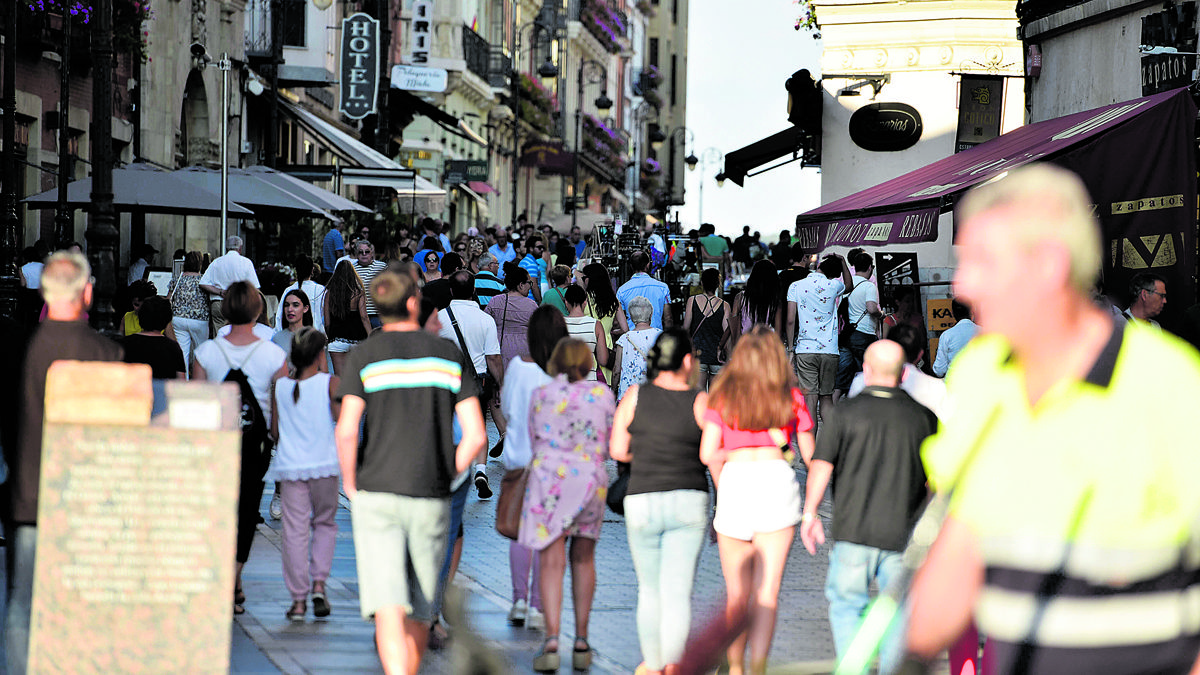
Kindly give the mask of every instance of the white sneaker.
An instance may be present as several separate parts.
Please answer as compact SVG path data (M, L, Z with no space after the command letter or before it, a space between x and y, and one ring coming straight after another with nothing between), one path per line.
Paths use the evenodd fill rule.
M282 511L281 496L279 492L275 492L271 500L269 507L269 513L271 518L275 520L280 520L282 516Z
M514 626L521 626L525 624L527 615L527 606L525 600L519 599L513 603L512 607L507 617L508 623Z
M537 609L529 606L525 622L525 627L532 630L545 631L545 622L544 615Z

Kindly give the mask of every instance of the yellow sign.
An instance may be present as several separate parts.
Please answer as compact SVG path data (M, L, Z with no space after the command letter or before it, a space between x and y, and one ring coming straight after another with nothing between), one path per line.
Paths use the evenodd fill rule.
M1119 241L1121 266L1128 269L1143 269L1159 267L1171 267L1178 262L1173 235L1168 234L1162 235L1149 235L1132 238L1126 238ZM1112 265L1116 266L1118 255L1118 240L1111 240L1111 251Z
M1121 202L1115 202L1111 204L1111 211L1114 216L1127 213L1183 207L1185 203L1183 194L1177 194L1155 197L1148 197L1140 199Z
M953 316L951 307L952 301L946 297L941 299L931 299L927 301L927 321L930 331L938 331L945 330L953 326L956 322Z

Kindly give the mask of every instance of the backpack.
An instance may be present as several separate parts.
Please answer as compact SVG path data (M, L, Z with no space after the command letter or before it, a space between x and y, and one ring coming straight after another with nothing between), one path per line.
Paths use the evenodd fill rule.
M241 399L240 428L243 435L243 445L247 442L261 441L267 436L267 427L264 414L245 373L242 368L250 359L263 341L261 341L248 353L242 363L235 367L228 355L218 341L215 344L226 360L229 370L223 381L233 383L238 386Z

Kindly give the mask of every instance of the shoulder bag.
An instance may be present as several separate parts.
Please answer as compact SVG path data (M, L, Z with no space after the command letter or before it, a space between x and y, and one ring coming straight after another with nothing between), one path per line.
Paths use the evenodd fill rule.
M456 318L451 308L449 306L446 310L450 319L456 335L470 375L475 379L477 386L478 396L481 402L487 402L492 396L492 392L490 387L491 379L486 373L480 374L475 367L470 353L465 344L465 340L457 322Z
M497 532L508 539L517 540L519 533L529 469L525 466L507 471L502 478L499 491L495 524Z

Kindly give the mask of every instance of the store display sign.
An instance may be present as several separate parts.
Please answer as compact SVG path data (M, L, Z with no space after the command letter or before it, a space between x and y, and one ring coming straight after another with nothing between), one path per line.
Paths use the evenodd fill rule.
M967 75L963 74L960 83L959 110L956 144L956 152L961 152L1000 135L1004 105L1004 78L999 76Z
M474 181L487 182L489 170L487 160L450 160L445 163L444 178L444 183L448 185L459 184Z
M1197 57L1193 55L1197 50L1197 8L1195 2L1182 2L1167 5L1164 10L1142 17L1140 45L1147 51L1162 52L1145 54L1141 57L1142 96L1146 96L1185 86L1192 82L1197 65Z
M379 76L379 21L360 11L342 21L340 96L340 111L351 119L361 119L375 111Z

